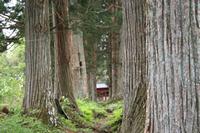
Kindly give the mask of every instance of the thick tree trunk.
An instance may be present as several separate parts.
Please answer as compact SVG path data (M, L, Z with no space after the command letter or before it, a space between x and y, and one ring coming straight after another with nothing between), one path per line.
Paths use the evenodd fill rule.
M88 92L87 76L86 63L84 48L83 41L83 36L82 31L80 35L79 34L74 36L74 40L76 40L76 37L77 35L80 40L81 41L77 42L79 45L79 53L78 51L79 62L80 70L79 68L80 72L80 85L82 92L81 97L88 97L89 93Z
M69 22L68 17L69 14L68 9L68 0L58 0L60 1L55 1L55 9L56 37L55 48L56 52L55 57L55 67L56 77L55 81L56 83L57 81L56 86L59 90L57 94L59 95L56 97L60 98L60 96L66 96L75 109L78 110L78 109L74 96L73 92L72 69L70 65L71 54L72 44L72 38L69 37L71 37L68 25Z
M153 133L199 133L200 131L200 57L200 30L198 25L199 21L199 17L198 14L200 10L199 7L200 3L199 0L161 0L148 0L149 10L147 21L148 25L147 41L148 47L148 74L150 81L149 85L148 98L147 123L146 128L146 132Z
M147 85L146 76L147 70L146 65L146 53L145 30L145 6L146 0L123 0L123 27L122 44L124 47L124 60L123 64L124 74L124 111L122 124L121 131L123 133L141 133L144 131L145 123L145 119L146 107L145 109L146 101L146 95Z
M54 100L54 94L52 82L51 57L50 43L49 24L49 1L47 0L40 1L36 0L26 0L25 8L26 22L25 32L26 48L26 84L25 95L23 103L24 110L27 114L31 109L36 109L40 110L39 117L43 119L46 122L50 122L56 125L56 112Z
M84 50L83 43L83 39L82 32L77 33L73 33L72 31L73 45L73 49L71 50L72 52L72 57L71 61L73 72L73 78L74 90L74 94L76 98L84 98L88 97L88 92L87 79L86 66Z

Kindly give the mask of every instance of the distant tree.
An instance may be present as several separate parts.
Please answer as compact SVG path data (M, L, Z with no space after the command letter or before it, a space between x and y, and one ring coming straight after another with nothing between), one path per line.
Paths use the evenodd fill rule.
M123 65L124 97L124 108L123 119L121 129L121 133L143 133L145 125L146 101L147 82L146 75L147 71L146 48L145 26L146 21L145 16L146 12L145 8L146 0L122 0L123 9L122 42L124 54L123 57Z
M200 55L200 43L199 10L200 3L198 0L194 1L166 0L149 0L148 2L147 29L148 65L148 72L149 84L147 108L147 118L146 133L195 133L200 133Z
M96 101L97 97L96 96L96 81L97 65L97 41L93 38L92 40L92 36L87 36L89 35L85 36L84 37L85 53L86 60L87 72L88 86L89 94L89 98L94 101Z
M75 98L84 98L88 97L89 93L88 92L87 75L86 67L85 56L84 48L83 43L83 35L81 31L77 31L79 32L72 32L72 47L71 54L72 52L70 64L72 65L73 74L73 78L74 92Z
M110 11L112 15L111 19L113 27L111 31L110 33L109 31L109 54L110 60L109 58L110 65L109 63L110 83L110 89L109 94L110 98L122 97L122 93L121 76L121 72L122 66L121 68L120 47L120 39L121 17L121 4L120 0L112 0L110 6Z
M112 28L111 23L111 16L109 12L109 9L107 9L107 1L102 0L98 1L94 0L88 0L82 1L84 0L79 0L73 4L70 8L71 14L70 13L72 24L72 28L76 28L78 27L83 33L84 46L86 61L87 73L88 81L89 97L94 100L96 99L96 91L95 93L96 85L96 81L98 69L98 67L101 66L96 64L102 64L103 60L96 60L100 58L98 58L99 53L98 47L101 43L101 37L106 34L107 34L110 29ZM100 75L99 72L98 75Z

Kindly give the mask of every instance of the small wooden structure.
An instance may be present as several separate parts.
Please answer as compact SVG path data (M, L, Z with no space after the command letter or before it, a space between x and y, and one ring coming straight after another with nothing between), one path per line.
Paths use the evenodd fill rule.
M96 85L96 89L97 99L100 100L107 100L109 96L109 86L104 83L97 83Z

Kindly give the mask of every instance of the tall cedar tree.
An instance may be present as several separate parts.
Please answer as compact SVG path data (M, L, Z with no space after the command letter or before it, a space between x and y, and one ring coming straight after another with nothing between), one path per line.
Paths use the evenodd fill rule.
M145 127L146 99L147 82L146 77L147 70L146 57L146 50L145 27L145 8L146 0L123 0L123 27L122 43L124 51L123 65L124 79L124 109L123 120L121 130L122 133L142 133Z
M68 4L68 0L60 0L54 2L55 8L55 29L55 55L55 88L59 89L58 90L58 96L56 97L65 96L68 98L68 99L70 103L74 108L77 112L78 110L78 106L77 106L73 92L73 85L72 72L72 68L70 64L71 57L72 41L72 34L70 30L69 29L69 19L68 21L69 15Z
M24 110L27 114L31 109L37 109L40 111L38 117L42 118L46 122L50 122L56 125L56 106L54 100L54 94L52 80L51 76L52 72L51 65L50 39L49 16L49 1L47 0L40 1L36 0L27 0L25 6L25 13L26 17L25 24L26 24L25 29L26 51L25 49L26 56L25 60L26 64L26 76L25 95L23 103Z
M200 131L200 60L200 44L199 9L200 2L197 0L191 1L187 0L183 1L179 0L149 0L148 7L147 31L148 59L148 77L150 80L148 94L148 110L146 132L153 133L199 133Z

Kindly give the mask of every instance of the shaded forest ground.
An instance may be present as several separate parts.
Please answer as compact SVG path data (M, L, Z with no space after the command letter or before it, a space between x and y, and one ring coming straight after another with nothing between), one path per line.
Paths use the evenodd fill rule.
M72 112L74 111L70 110L70 105L68 105L68 101L64 100L61 104L63 109L66 113L68 117L68 119L64 118L63 116L59 116L59 123L57 127L53 127L49 125L47 125L43 123L39 120L37 118L23 115L22 116L22 112L21 108L10 108L8 107L10 112L7 115L1 112L0 115L0 133L114 133L119 131L119 128L121 124L122 110L122 101L96 103L88 100L77 100L80 109L80 113ZM1 107L2 109L2 106L7 106L2 104ZM33 115L35 111L36 110L33 110Z

